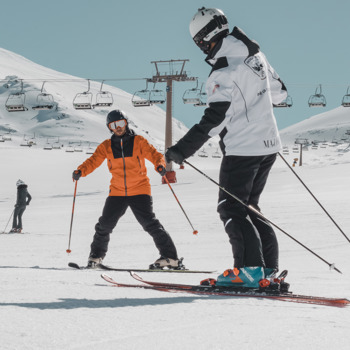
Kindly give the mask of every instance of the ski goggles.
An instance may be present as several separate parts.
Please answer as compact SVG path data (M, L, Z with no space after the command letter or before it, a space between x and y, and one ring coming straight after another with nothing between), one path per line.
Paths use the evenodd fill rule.
M115 121L108 124L109 128L112 129L117 129L117 127L118 127L122 128L126 126L127 123L126 120L122 119L122 120Z

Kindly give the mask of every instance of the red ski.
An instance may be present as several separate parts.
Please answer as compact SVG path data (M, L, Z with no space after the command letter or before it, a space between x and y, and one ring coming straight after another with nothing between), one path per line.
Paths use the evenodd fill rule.
M180 284L146 281L134 272L130 272L132 277L143 284L129 284L119 283L109 276L105 274L100 275L104 280L118 287L147 289L166 292L187 293L201 295L210 295L230 297L249 298L257 298L292 302L341 307L349 305L350 301L344 298L332 298L311 296L299 295L290 293L282 294L278 294L275 292L268 293L264 292L260 292L256 290L252 291L237 291L224 287L210 286L194 285Z

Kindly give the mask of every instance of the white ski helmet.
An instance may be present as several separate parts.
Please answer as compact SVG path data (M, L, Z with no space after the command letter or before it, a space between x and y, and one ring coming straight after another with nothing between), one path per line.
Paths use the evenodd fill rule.
M18 181L17 179L16 186L19 187L21 185L25 185L25 182L23 180L19 179Z
M210 46L211 43L217 41L220 37L225 36L229 33L228 21L222 10L213 8L209 8L201 7L191 20L189 28L190 28L190 33L197 46L206 54L209 52Z

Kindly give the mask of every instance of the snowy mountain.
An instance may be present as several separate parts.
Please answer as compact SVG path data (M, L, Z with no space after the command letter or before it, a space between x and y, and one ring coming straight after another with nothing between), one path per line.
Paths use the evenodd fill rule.
M160 148L164 147L165 121L165 112L160 108L155 106L136 108L131 103L132 95L118 88L103 84L103 91L111 92L114 102L112 106L87 110L76 110L73 106L73 101L78 94L88 91L92 93L94 102L101 88L101 82L90 81L90 90L88 90L89 81L46 68L10 51L0 48L0 135L10 134L13 139L21 140L35 137L37 143L56 142L59 137L60 143L75 142L99 143L110 136L105 124L105 117L109 111L117 108L125 111L129 118L131 126L137 134L144 136L154 145ZM9 112L5 107L10 96L12 97L17 94L18 99L23 98L26 111ZM33 109L37 104L42 92L53 97L53 108L46 110L37 110ZM187 130L186 126L178 120L173 121L173 137L174 141L183 136ZM23 88L20 80L23 79Z
M282 143L286 145L293 144L296 138L300 138L307 139L311 142L323 142L334 143L345 142L349 143L349 136L347 133L350 128L350 108L345 107L340 107L314 116L310 118L286 128L281 131Z

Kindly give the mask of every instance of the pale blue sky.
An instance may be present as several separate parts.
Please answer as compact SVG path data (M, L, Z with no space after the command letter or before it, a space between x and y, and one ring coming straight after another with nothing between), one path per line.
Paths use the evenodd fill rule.
M188 59L187 70L193 76L199 77L201 82L205 81L211 68L203 61L205 57L193 42L188 29L190 20L200 6L221 8L228 18L231 30L235 26L242 28L250 38L257 40L263 51L286 85L293 100L293 108L274 111L280 129L319 113L338 107L350 82L350 19L350 0L296 0L292 1L276 0L252 0L248 1L226 0L207 1L199 0L148 0L62 0L58 1L44 0L0 0L1 18L1 28L0 47L10 50L44 66L80 77L94 79L107 78L140 78L151 77L154 72L151 60ZM204 109L182 104L182 93L194 85L190 83L175 83L175 95L174 116L190 127L200 119ZM310 95L314 94L317 84L321 84L328 103L325 108L309 108L307 102ZM108 82L131 93L145 87L142 81ZM166 88L161 83L158 88Z

